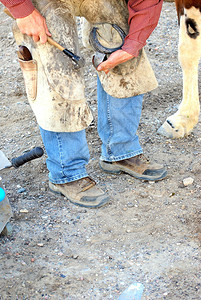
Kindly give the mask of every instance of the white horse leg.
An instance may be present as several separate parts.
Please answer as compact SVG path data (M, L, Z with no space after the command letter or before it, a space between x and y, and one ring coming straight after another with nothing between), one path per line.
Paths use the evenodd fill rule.
M189 134L198 121L200 108L199 102L198 83L198 68L199 60L201 56L201 15L199 10L194 7L189 8L184 10L184 15L182 15L180 21L179 44L179 60L182 67L183 73L183 99L181 103L177 112L173 115L167 118L165 122L158 131L161 134L170 138L178 138L183 137Z

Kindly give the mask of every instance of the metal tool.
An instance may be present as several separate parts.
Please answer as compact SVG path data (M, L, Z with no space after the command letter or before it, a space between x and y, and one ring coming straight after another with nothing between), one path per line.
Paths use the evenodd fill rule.
M12 231L12 228L9 222L9 221L13 214L12 213L12 209L11 207L5 191L1 182L1 176L0 179L0 234L7 235L11 235ZM4 153L0 150L0 170L10 168L12 167L17 168L30 161L34 159L38 158L42 156L44 152L42 148L38 147L36 147L30 151L26 152L22 155L18 157L14 158L10 162Z
M70 51L71 50L66 49L59 44L51 38L49 37L47 37L47 39L48 43L54 46L64 53L66 55L72 59L77 65L79 68L84 67L85 63L85 62L84 58L80 58L82 57L76 55Z
M38 147L35 148L30 151L24 153L26 154L24 154L16 158L12 158L11 163L2 151L0 149L0 170L13 167L16 168L20 167L21 166L27 162L28 162L34 159L38 158L42 156L44 152L42 148Z
M83 67L85 63L85 62L84 58L82 58L79 56L78 56L69 50L65 48L52 39L53 38L47 37L47 40L50 45L54 46L64 53L66 55L74 61L78 68L79 68ZM4 10L4 11L7 15L14 19L14 18L10 12L6 7Z
M107 55L104 53L96 52L94 56L93 54L92 61L93 65L95 68L96 70L99 65L100 64L105 61L107 60Z

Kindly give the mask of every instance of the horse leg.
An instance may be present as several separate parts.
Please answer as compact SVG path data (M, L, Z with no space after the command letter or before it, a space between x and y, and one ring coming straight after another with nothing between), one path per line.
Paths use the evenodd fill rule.
M165 122L158 131L161 134L169 138L178 138L183 137L189 134L197 123L198 121L200 109L199 101L198 84L198 68L199 60L201 56L201 15L199 10L194 7L189 8L191 9L184 9L184 13L180 19L179 46L179 60L182 68L183 74L183 99L181 103L177 112L171 116L167 118Z

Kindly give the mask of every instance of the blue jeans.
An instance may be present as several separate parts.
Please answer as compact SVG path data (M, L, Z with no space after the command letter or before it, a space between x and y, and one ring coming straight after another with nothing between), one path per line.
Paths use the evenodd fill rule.
M102 152L101 159L108 161L117 161L132 157L140 154L143 152L136 134L140 119L142 106L143 95L127 98L115 98L107 94L103 89L99 79L98 78L97 87L98 109L98 132L102 142ZM49 178L52 183L61 184L77 180L87 176L86 165L89 161L89 152L85 134L85 130L77 132L52 132L40 128L41 134L48 158L47 159L47 167L49 171Z

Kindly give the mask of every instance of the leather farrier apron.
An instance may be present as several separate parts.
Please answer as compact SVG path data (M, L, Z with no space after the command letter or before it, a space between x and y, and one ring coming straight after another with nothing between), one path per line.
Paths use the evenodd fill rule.
M83 130L92 122L92 115L85 98L83 71L82 69L77 69L71 59L66 57L63 53L53 46L49 44L34 43L31 37L21 34L16 24L13 28L14 34L17 44L26 46L32 52L33 60L28 62L20 62L25 80L26 90L29 102L36 117L38 123L43 129L58 132L71 132ZM105 23L117 24L128 34L128 10L125 0L33 0L35 6L41 13L46 18L47 26L53 37L59 44L64 45L73 52L79 55L78 37L75 16L85 17L89 24L89 29L98 24L99 30L103 32L103 43L115 43L115 34L109 34L106 29ZM106 92L115 97L120 98L129 97L148 92L157 87L157 83L152 69L143 49L137 58L131 60L116 67L106 75L104 72L98 73L102 84ZM83 30L86 39L86 31Z

